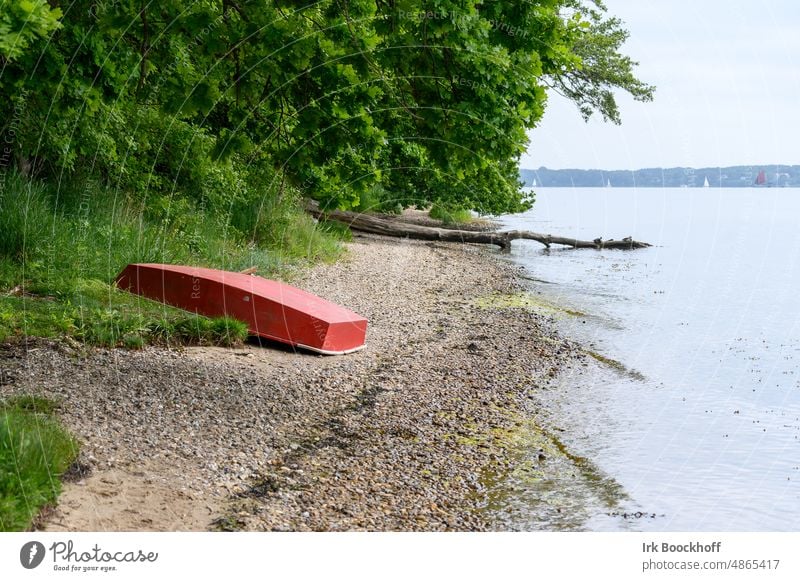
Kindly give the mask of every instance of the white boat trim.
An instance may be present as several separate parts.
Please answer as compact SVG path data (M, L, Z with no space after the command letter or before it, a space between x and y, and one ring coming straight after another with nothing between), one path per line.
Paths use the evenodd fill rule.
M320 349L297 343L293 346L300 348L324 355L344 355L356 352L361 350L366 347L366 343L362 345L348 350L338 351L333 351Z

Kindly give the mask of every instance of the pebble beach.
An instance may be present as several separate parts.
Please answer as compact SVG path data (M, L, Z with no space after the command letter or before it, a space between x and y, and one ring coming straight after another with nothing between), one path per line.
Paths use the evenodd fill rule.
M581 359L579 347L557 334L553 321L542 314L490 300L523 291L517 269L486 248L356 236L342 260L310 269L291 283L364 315L369 321L366 349L346 356L324 357L273 345L248 344L238 348L189 347L106 350L37 341L0 348L0 364L5 369L1 395L34 394L58 400L60 418L81 443L79 467L65 485L58 505L45 511L36 526L49 531L173 530L332 531L475 531L501 528L486 508L490 483L518 462L509 436L529 418L531 394Z

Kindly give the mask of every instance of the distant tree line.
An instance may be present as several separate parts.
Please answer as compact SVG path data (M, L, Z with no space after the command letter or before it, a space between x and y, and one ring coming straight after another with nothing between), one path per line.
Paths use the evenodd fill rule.
M566 169L556 170L541 167L537 169L521 169L521 179L527 187L536 185L544 187L604 187L610 184L613 187L704 187L707 179L709 187L755 187L760 172L764 171L765 187L800 187L800 166L772 165L748 166L713 167L699 168L678 167L670 168L649 168L633 170Z

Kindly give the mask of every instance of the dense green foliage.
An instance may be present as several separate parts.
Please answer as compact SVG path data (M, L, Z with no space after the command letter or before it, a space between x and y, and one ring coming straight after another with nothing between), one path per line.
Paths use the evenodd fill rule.
M565 92L587 113L595 108L612 120L619 119L610 89L621 88L644 100L653 92L631 74L634 63L617 52L626 35L617 20L606 18L600 2L569 0L506 1L492 0L322 0L310 3L285 0L169 0L161 2L122 0L78 0L54 9L42 0L0 0L0 170L13 164L24 172L63 183L92 179L149 206L152 199L189 200L230 220L292 192L344 207L358 207L363 193L380 189L383 207L438 202L494 213L521 209L527 203L519 189L517 160L527 144L526 132L542 115L548 85ZM234 224L248 234L265 233L257 217Z
M580 63L579 67L554 69L549 72L545 81L549 87L575 102L584 118L588 119L595 112L599 112L605 120L620 125L621 119L614 93L615 88L623 88L639 101L650 101L653 97L654 88L637 79L632 70L637 64L619 51L629 35L618 18L606 18L602 3L584 3L579 0L571 0L566 3L575 11L574 16L580 20L581 33L573 39L570 50Z
M29 528L32 520L44 505L53 503L59 494L61 486L60 478L76 457L78 445L52 415L57 405L53 401L31 396L22 396L0 401L0 531L23 531Z

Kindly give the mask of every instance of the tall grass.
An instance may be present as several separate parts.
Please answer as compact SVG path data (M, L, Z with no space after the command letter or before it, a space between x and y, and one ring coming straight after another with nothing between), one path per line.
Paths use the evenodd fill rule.
M439 204L434 204L429 211L429 216L434 219L440 220L445 224L463 224L471 222L474 218L470 211L465 209L450 208Z
M48 205L44 197L43 188L31 182L22 180L17 176L12 174L0 194L0 255L16 261L25 261L26 255L32 252L31 244L41 240L46 236L48 223L52 218Z
M156 196L138 201L87 180L53 188L12 173L3 177L0 194L0 341L14 335L73 336L94 344L136 346L149 342L183 342L236 343L246 336L246 328L229 320L217 323L227 329L224 333L202 318L118 292L112 284L116 276L127 264L141 262L188 264L236 271L255 266L260 276L287 279L300 264L335 258L340 252L339 236L320 228L290 198L249 205L236 205L226 210L198 207L197 203L182 197Z
M269 195L263 198L235 204L231 211L231 226L238 232L242 233L252 249L270 248L279 263L291 263L301 259L305 261L329 261L339 256L341 236L337 232L317 223L308 215L298 210L301 201L288 193Z
M76 442L52 415L56 405L52 401L30 397L19 397L5 401L0 401L0 531L20 531L28 529L32 520L44 505L54 503L61 489L60 478L77 456L78 446Z

